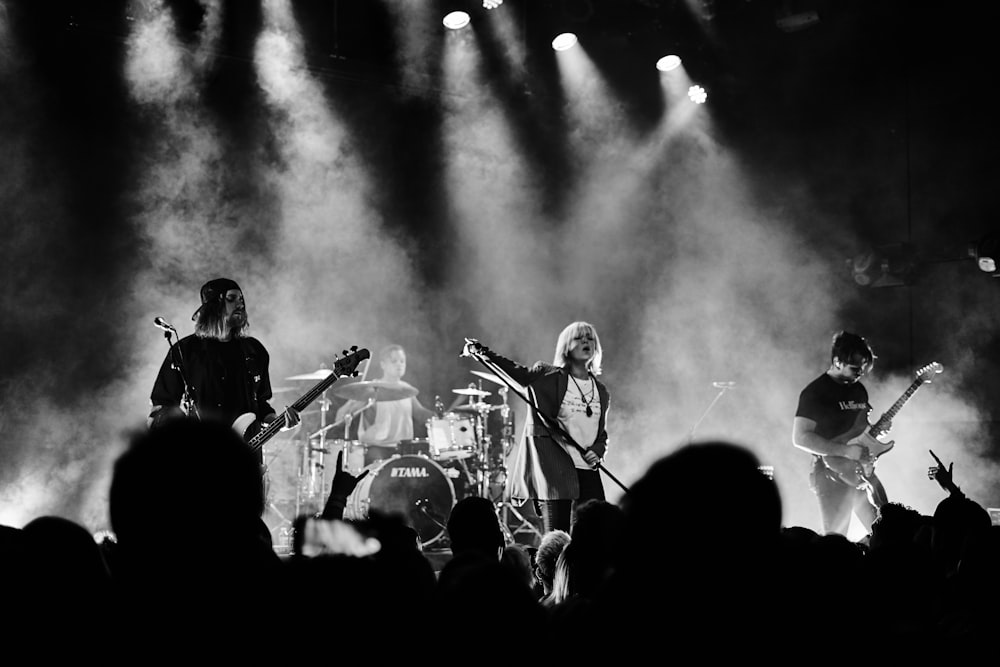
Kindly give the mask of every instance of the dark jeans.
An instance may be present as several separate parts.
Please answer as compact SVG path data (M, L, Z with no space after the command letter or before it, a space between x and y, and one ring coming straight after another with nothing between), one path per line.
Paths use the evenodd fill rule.
M599 471L577 469L580 489L580 496L576 499L544 500L534 500L534 506L537 514L542 520L544 533L557 529L570 532L577 505L585 501L593 499L600 500L606 499Z
M843 483L838 477L823 464L821 459L817 459L810 474L810 485L819 502L824 533L837 533L847 536L852 513L856 514L865 531L869 533L877 514L875 507L870 503L866 492Z

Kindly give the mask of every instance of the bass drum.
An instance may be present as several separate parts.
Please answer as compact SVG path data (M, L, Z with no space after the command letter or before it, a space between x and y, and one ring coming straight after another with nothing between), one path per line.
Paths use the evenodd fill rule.
M396 456L370 464L365 469L370 472L361 480L348 498L343 517L348 520L364 520L369 518L369 512L373 510L388 515L401 515L406 524L415 530L423 548L430 545L444 537L447 521L456 501L454 487L449 477L437 462L423 456Z

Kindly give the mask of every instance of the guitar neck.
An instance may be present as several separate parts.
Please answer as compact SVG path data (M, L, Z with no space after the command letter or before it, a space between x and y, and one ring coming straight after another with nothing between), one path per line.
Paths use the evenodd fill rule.
M883 431L885 425L893 419L906 403L923 384L922 380L918 378L914 381L893 405L881 415L877 421L868 429L868 434L874 438Z
M298 412L302 412L307 407L327 389L341 376L332 371L329 376L318 383L295 402L291 407ZM266 442L284 427L287 422L286 413L282 412L277 418L267 425L255 436L248 443L252 451L256 452Z

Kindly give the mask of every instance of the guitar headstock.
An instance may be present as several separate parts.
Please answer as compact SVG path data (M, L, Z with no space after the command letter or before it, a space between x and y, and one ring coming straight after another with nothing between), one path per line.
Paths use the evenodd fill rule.
M349 376L354 377L358 375L357 368L361 361L371 358L369 350L364 348L360 349L356 346L351 346L350 351L346 350L342 351L344 356L337 359L334 364L333 373L337 378Z
M937 362L933 362L918 370L915 374L917 379L924 383L930 383L935 375L943 372L943 366Z

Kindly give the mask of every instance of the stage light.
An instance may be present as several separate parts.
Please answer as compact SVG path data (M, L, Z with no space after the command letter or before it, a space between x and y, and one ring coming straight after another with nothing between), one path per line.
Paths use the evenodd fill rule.
M503 4L503 0L483 0L482 4L485 9L490 10L497 8Z
M698 85L692 85L688 91L688 96L691 101L697 104L704 104L707 100L707 91L702 87Z
M852 276L856 284L863 287L879 288L903 286L912 284L916 266L913 248L908 244L893 244L872 248L846 261L852 272Z
M975 258L979 269L984 272L990 274L994 277L1000 277L1000 271L998 271L998 255L1000 255L1000 238L993 235L989 235L969 246L969 255Z
M668 72L678 68L681 64L681 58L676 55L668 55L659 59L656 64L656 68L660 71L664 72Z
M569 49L576 45L578 41L577 36L572 33L562 33L554 38L552 42L552 48L557 51L564 51Z
M463 11L453 11L446 15L443 20L443 23L446 28L454 30L460 29L466 26L470 23L470 18L469 14Z
M109 529L101 529L92 534L96 544L101 544L107 541L113 543L117 543L116 535Z

